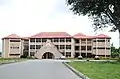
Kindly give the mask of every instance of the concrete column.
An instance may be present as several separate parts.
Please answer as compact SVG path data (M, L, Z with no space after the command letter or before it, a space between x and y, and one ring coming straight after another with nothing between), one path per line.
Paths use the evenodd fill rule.
M106 46L107 48L106 44L107 40L106 42L106 37L105 40L105 59L106 57Z
M64 41L65 49L65 58L66 56L66 38L64 39L65 43Z
M75 53L74 48L75 44L74 46L74 40L75 39L71 38L71 57L73 58Z
M92 43L91 50L92 56L94 52L94 48L93 50L94 47L94 43L93 45L94 41L93 40L95 39L92 39Z
M29 41L29 51L28 56L30 56L30 38Z
M10 38L9 41L9 47L8 45L9 49L8 56L9 58L10 51L10 47L11 49L10 44Z
M98 54L98 48L97 50L98 44L98 39L96 37L96 57Z
M79 54L81 57L81 38L79 41Z
M35 54L36 52L36 37L35 39Z
M86 40L86 58L87 56L87 38Z
M20 39L20 43L19 48L20 55L24 54L23 53L22 48L22 39Z
M41 46L42 48L42 38L41 38L39 43Z
M58 38L58 47L60 50L60 38Z
M51 40L52 44L54 40L52 37Z
M5 57L5 39L3 39L2 42L2 57L6 58Z
M43 38L41 38L41 48L43 44L43 41L42 43Z

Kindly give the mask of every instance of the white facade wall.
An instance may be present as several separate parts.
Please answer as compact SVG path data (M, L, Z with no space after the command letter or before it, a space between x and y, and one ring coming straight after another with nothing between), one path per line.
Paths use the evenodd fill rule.
M83 42L83 39L79 39L79 43L75 43L75 39L73 38L71 38L71 42L66 42L66 38L63 38L64 42L60 42L60 38L56 38L58 39L58 42L55 42L54 41L53 37L52 40L53 42L51 42L55 45L58 45L58 49L61 53L63 52L66 57L68 52L69 53L70 51L71 55L69 57L73 58L74 57L75 57L76 52L80 53L78 54L81 55L85 54L85 56L88 56L88 53L92 55L98 55L102 56L101 55L106 57L108 55L110 56L111 55L110 48L110 39L101 39L106 41L104 42L95 42L93 41L102 40L100 39L89 39L85 38ZM1 55L5 58L6 58L21 57L19 56L23 54L24 44L23 45L24 41L20 39L16 39L21 41L19 42L10 42L10 40L17 40L15 39L3 39L2 42L2 49L3 55ZM42 37L40 41L41 42L37 42L37 39L33 39L36 41L34 42L30 42L30 39L27 40L29 40L28 44L29 42L28 46L29 44L29 56L31 55L30 53L32 52L36 53L39 52L40 49L37 49L36 45L41 45L41 47L46 43L41 41L43 41ZM66 49L67 44L68 45L71 45L71 49ZM21 54L17 56L11 56L8 54ZM64 49L60 49L60 46L63 45L66 47ZM17 49L11 49L11 45L13 47L20 47ZM79 50L75 50L75 46L79 46ZM33 45L36 47L33 49L31 49L30 46ZM82 46L85 46L85 50L82 50ZM88 46L91 46L91 50L88 50ZM105 49L103 49L104 46ZM102 47L102 50L101 48Z

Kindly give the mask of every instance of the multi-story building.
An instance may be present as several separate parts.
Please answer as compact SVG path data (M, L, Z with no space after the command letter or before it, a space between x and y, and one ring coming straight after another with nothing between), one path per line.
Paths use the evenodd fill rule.
M16 57L18 58L24 54L28 55L29 56L33 56L40 59L45 58L51 59L52 58L60 58L62 56L70 57L72 58L80 56L85 57L92 57L97 56L110 57L111 54L110 49L110 37L106 35L102 34L95 36L87 36L83 34L79 33L73 36L72 36L65 32L42 32L35 35L29 37L23 38L19 36L15 35L17 34L12 34L6 37L2 38L2 43L3 47L2 49L3 54L2 56L6 58L12 58Z

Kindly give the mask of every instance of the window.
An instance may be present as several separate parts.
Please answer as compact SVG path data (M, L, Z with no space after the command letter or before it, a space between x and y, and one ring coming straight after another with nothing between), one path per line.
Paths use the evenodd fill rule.
M81 41L86 41L86 39L81 39Z
M93 40L93 42L96 42L96 40Z
M105 42L105 40L94 40L94 42Z
M34 56L35 52L30 52L30 56Z
M85 44L86 43L86 39L81 39L81 43Z
M106 41L109 42L110 42L110 40Z
M29 40L24 40L24 42L29 42Z
M42 42L46 42L47 40L48 39L44 38L43 37Z
M60 49L65 49L65 45L60 45Z
M41 47L41 45L36 45L36 49L40 49Z
M30 45L30 49L35 49L35 45Z
M91 39L87 39L87 43L92 43L92 40Z
M71 38L66 38L66 42L71 42Z
M9 48L13 49L19 49L19 47L17 47L12 46L12 47Z
M87 46L87 50L91 50L91 46Z
M110 50L110 48L105 48L108 50Z
M62 52L60 53L64 56L65 55L64 52Z
M98 42L105 42L105 40L98 40Z
M66 52L66 57L71 57L71 52Z
M81 46L81 50L86 50L86 46Z
M56 49L59 49L59 46L58 45L54 45L58 48Z
M79 50L79 46L75 46L75 50Z
M75 58L76 58L81 55L80 54L79 52L75 52Z
M71 49L71 45L66 45L66 49Z
M105 47L95 47L92 49L105 49Z
M16 56L21 54L8 54L11 56Z
M41 40L42 39L38 38L37 37L36 42L41 42Z
M54 40L51 38L46 39L49 40L52 42Z
M33 38L29 40L31 41L29 42L35 42L35 39Z
M20 40L10 40L10 42L20 42Z
M29 49L29 46L28 45L24 45L24 49L27 50Z
M60 42L65 42L65 38L60 38Z
M79 43L79 40L77 39L75 39L75 43Z
M93 41L91 39L87 39L87 41Z
M54 42L58 42L58 38L54 38Z

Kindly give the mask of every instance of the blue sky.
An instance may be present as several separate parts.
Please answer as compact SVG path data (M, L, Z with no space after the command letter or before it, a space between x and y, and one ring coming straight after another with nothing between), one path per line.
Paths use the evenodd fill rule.
M20 36L30 36L40 32L44 32L59 31L63 31L67 32L72 35L73 35L79 32L90 35L92 35L96 34L93 30L91 20L86 16L78 16L73 14L69 9L65 1L67 0L0 0L0 34L0 38L1 38L8 35L12 33L15 33L19 35ZM109 35L111 38L112 36L111 43L114 43L114 46L118 47L118 32L112 33L108 32L108 30L106 29L102 31L98 31L97 34L102 33ZM1 52L2 43L0 40L0 50Z

